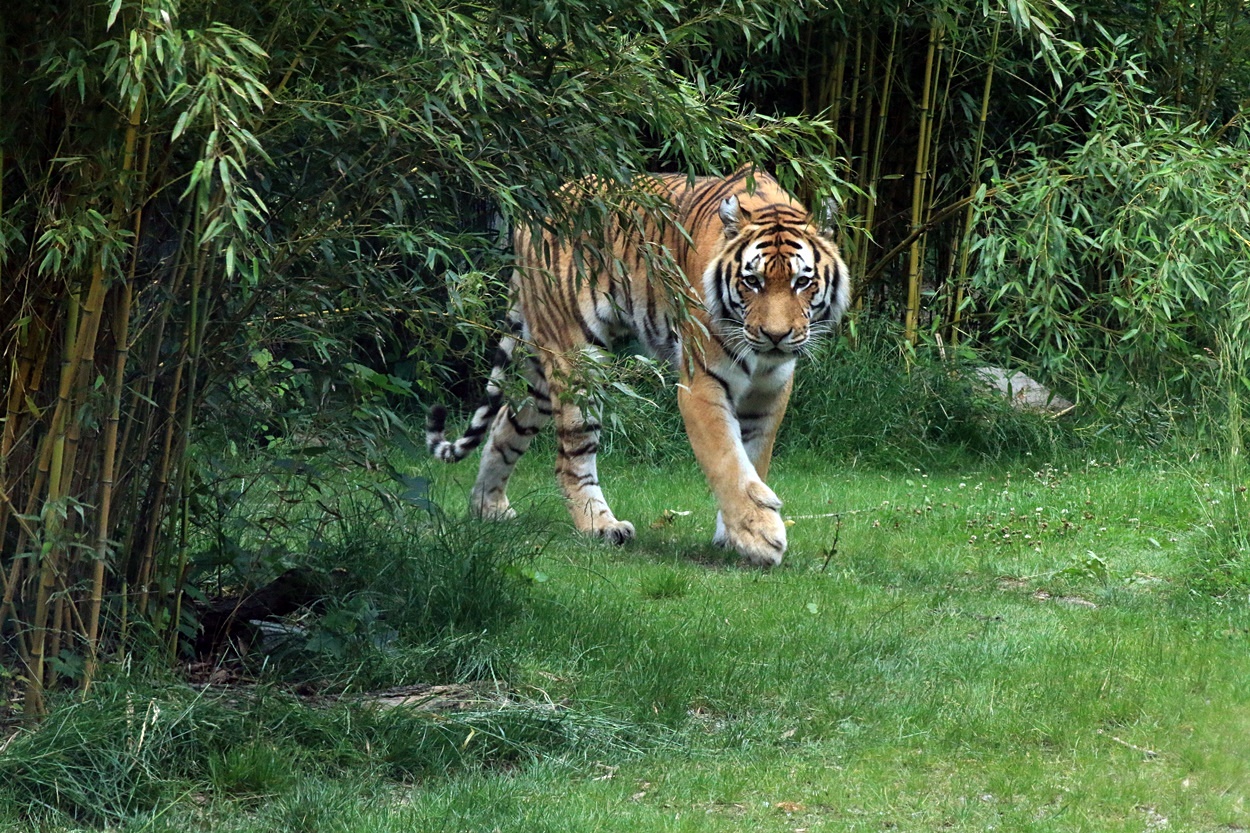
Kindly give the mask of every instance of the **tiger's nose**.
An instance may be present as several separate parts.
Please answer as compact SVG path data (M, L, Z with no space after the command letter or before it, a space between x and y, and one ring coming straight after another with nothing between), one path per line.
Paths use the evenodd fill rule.
M760 330L761 334L771 341L772 341L774 345L778 345L788 337L793 332L793 328L789 328L783 332L777 333L761 327Z

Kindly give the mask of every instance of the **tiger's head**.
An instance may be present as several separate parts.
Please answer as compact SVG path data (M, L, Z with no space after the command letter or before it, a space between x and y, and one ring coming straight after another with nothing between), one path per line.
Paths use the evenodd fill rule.
M780 360L811 349L821 335L835 327L849 303L849 274L828 229L817 229L808 213L795 202L773 202L748 211L734 195L723 200L718 213L724 225L722 247L705 272L705 302L712 322L732 354L739 358L748 353Z

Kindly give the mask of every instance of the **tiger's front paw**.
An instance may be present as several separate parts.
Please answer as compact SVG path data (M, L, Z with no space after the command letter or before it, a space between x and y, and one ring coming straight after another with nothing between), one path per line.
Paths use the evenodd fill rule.
M613 520L609 523L603 525L592 530L591 534L613 545L621 545L633 539L636 533L634 525L628 521Z
M734 550L754 565L772 567L780 564L787 548L786 528L779 512L782 503L764 483L756 481L746 487L746 501L725 520L725 512L718 513L714 543Z

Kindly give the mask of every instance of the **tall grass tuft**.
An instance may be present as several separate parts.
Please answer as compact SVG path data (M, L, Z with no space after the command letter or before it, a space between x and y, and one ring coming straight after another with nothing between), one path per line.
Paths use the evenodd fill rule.
M484 524L472 519L450 517L436 509L415 518L380 513L343 522L312 549L313 566L327 587L319 617L303 624L305 631L279 650L280 665L298 674L331 679L354 688L374 688L423 682L499 677L499 653L488 636L523 610L526 592L535 575L529 564L546 542L546 531L525 519L506 524Z
M1250 388L1250 348L1246 345L1250 331L1250 287L1244 277L1231 288L1229 299L1222 310L1223 319L1216 334L1217 350L1210 353L1220 388L1209 397L1213 405L1200 412L1197 422L1214 426L1220 466L1221 496L1210 501L1205 507L1207 522L1195 548L1191 566L1191 588L1196 592L1218 598L1244 598L1250 589L1250 495L1247 490L1246 433L1244 410Z
M846 337L831 341L798 368L791 406L779 434L778 453L812 453L853 462L891 467L938 463L968 453L994 459L1045 458L1070 441L1070 435L1050 416L1020 410L979 382L974 370L983 360L965 349L942 357L936 349L912 348L892 326L879 324L858 328L854 345Z
M408 780L419 776L549 757L585 760L599 754L632 754L654 743L630 725L543 704L502 700L491 710L443 713L402 708L381 709L365 697L306 701L269 688L197 692L181 686L147 687L130 678L101 681L84 701L59 703L44 722L24 730L0 747L0 818L55 829L84 826L108 830L158 818L175 808L205 801L237 802L248 810L267 803L286 820L275 829L315 829L319 815L314 798L320 778L346 783L381 778Z
M204 711L187 691L173 696L103 683L95 688L93 696L82 702L62 705L36 728L19 732L0 752L0 804L29 818L69 818L86 824L102 826L146 813L179 793L185 778L206 760Z

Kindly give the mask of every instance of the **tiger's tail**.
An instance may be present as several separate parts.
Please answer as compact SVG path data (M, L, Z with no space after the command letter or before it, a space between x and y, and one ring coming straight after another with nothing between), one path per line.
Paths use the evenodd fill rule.
M435 405L429 411L426 423L426 445L431 454L440 460L450 463L458 462L479 446L488 432L497 414L504 405L503 386L505 375L512 360L517 338L513 333L503 337L498 344L486 388L486 397L474 412L468 428L459 439L449 440L445 434L447 411L443 405Z

